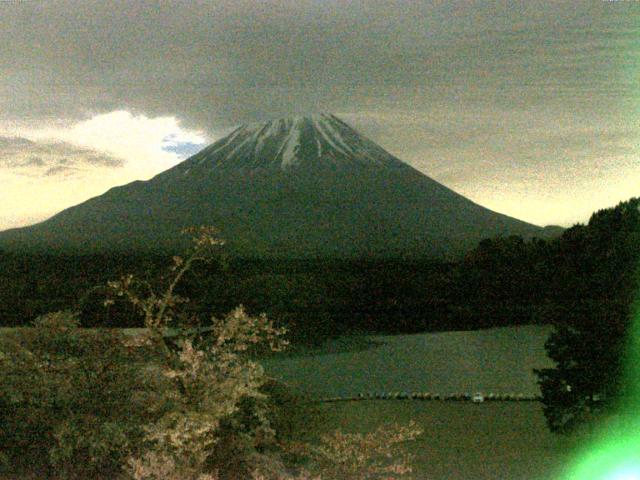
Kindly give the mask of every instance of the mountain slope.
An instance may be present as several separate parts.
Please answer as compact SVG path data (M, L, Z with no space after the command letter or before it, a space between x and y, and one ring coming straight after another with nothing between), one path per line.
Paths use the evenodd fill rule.
M278 120L242 127L178 165L145 182L138 181L110 190L105 194L68 209L37 225L0 233L0 248L98 250L165 249L174 250L182 244L178 232L187 225L216 225L234 253L250 256L288 257L436 256L455 255L471 248L483 238L499 235L544 235L543 229L481 207L410 167L330 114Z

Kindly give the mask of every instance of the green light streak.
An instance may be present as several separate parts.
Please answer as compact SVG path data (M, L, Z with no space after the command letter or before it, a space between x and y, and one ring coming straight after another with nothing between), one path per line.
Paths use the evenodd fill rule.
M638 427L640 423L636 420L630 425L610 431L585 452L571 468L569 473L565 476L565 480L640 480L640 431Z

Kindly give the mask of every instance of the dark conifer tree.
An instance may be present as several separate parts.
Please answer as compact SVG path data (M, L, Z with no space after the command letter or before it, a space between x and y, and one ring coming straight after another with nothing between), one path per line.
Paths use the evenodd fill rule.
M544 411L550 430L565 433L592 416L611 410L625 391L622 379L624 351L631 322L631 307L639 285L637 275L640 258L640 199L636 198L620 204L614 208L599 211L593 214L587 226L578 225L568 229L552 247L552 261L555 272L548 307L545 314L547 323L553 323L556 327L546 344L547 353L556 364L555 368L536 370L543 397Z

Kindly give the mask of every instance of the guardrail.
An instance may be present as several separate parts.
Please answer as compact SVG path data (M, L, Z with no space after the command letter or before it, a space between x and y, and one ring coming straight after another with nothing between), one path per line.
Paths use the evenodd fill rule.
M506 394L498 393L491 393L483 395L465 393L459 394L448 394L444 395L435 393L423 392L376 392L374 393L366 393L353 396L326 397L315 401L321 402L357 401L366 400L406 400L429 401L463 401L475 403L479 403L501 401L540 401L542 396L510 393Z

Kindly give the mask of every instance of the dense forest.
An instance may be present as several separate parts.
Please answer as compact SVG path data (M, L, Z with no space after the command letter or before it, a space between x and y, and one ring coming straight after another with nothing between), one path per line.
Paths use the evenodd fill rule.
M449 321L450 286L454 265L429 261L408 263L397 261L274 261L220 258L220 261L196 266L181 286L180 294L191 299L195 315L201 318L212 313L222 315L241 303L252 313L266 313L278 323L288 325L296 340L311 344L348 331L361 330L394 333L456 328ZM129 272L154 283L160 281L160 274L171 261L171 256L107 255L80 256L66 255L22 255L3 253L0 257L0 323L5 326L24 325L45 312L67 309L79 311L83 326L136 327L142 326L142 320L125 301L105 307L106 282Z
M181 293L192 300L197 315L213 312L219 316L241 303L252 313L265 312L278 323L288 325L298 340L314 343L331 336L351 331L399 333L480 328L537 322L537 312L544 302L547 287L545 258L548 245L545 241L525 242L519 237L483 241L479 247L458 263L386 261L275 261L220 258L221 262L197 266L185 280ZM105 307L106 282L129 272L153 282L158 281L160 273L171 261L170 256L106 256L14 255L5 253L0 256L0 321L4 326L24 325L43 313L66 309L80 311L83 326L139 327L143 320L125 303Z

